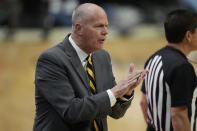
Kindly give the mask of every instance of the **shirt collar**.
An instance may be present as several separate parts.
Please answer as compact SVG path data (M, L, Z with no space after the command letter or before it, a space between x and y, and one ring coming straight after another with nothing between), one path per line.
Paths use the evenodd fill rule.
M87 54L81 49L79 47L74 41L71 37L71 34L69 37L69 40L71 44L74 48L76 51L78 55L80 60L82 63L85 62L88 55L89 54Z

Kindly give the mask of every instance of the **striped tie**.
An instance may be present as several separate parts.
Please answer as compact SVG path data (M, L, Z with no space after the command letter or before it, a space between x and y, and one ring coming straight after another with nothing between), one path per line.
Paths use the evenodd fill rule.
M93 66L91 58L90 54L87 58L87 62L88 60L86 68L88 76L91 89L91 95L94 96L92 95L96 94L96 86L94 73ZM99 125L97 120L94 120L94 125L95 131L99 131L99 126L97 125Z
M88 60L86 68L88 76L91 89L91 95L97 94L96 93L96 86L94 72L93 65L91 60L91 56L88 56L87 62Z

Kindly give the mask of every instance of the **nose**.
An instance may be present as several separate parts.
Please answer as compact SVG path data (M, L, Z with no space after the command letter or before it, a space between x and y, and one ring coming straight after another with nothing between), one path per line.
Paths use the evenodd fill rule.
M102 35L107 35L108 33L108 31L107 27L104 27L102 31Z

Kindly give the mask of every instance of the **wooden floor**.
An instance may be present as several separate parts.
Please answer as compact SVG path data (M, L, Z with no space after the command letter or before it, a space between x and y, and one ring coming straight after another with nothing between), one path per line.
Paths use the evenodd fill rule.
M33 123L35 111L34 92L34 76L36 61L40 53L44 50L53 45L45 42L28 43L30 44L23 43L19 43L15 44L11 42L10 43L0 44L0 119L0 131L28 131L32 130ZM130 63L133 62L135 63L136 69L142 69L145 61L148 57L158 49L165 45L166 43L163 36L149 39L139 39L131 37L120 37L112 38L106 41L105 48L111 55L114 73L116 77L117 82L127 73ZM118 120L116 120L109 118L109 131L145 131L145 123L143 119L139 105L140 95L141 95L139 86L136 90L135 97L131 106L124 117Z

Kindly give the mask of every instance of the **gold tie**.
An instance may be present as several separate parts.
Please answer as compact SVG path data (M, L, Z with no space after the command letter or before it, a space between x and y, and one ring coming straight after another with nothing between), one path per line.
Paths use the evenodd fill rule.
M91 58L90 54L87 58L87 62L88 60L86 68L88 76L91 89L91 95L94 96L92 95L96 94L96 86L94 73L93 66ZM94 127L96 131L99 131L99 128L98 123L95 119L94 122Z

